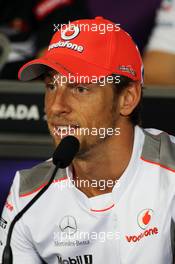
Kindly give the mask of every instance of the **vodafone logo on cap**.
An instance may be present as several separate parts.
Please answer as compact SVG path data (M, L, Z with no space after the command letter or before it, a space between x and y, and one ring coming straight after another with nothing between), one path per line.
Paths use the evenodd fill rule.
M51 49L60 48L67 48L67 49L82 53L84 51L84 47L75 43L70 42L69 40L71 40L78 36L78 35L80 32L80 30L78 26L72 25L68 27L66 27L66 29L61 29L61 39L63 40L60 40L49 45L48 50L49 52Z
M80 30L78 26L73 26L71 27L67 27L65 30L61 31L61 38L64 40L69 40L73 39L78 36L78 35L80 32Z
M148 225L151 220L153 214L153 210L151 209L145 209L141 211L138 215L137 220L139 225L142 229L146 229Z

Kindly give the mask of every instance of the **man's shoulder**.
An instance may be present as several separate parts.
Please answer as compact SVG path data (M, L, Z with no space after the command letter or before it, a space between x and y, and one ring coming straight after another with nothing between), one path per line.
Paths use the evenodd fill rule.
M55 167L53 164L51 159L46 161L45 161L29 169L20 170L19 173L20 180L19 195L22 196L27 196L34 193L38 191L47 184L53 172ZM66 176L66 170L64 169L59 169L55 177L55 180L58 180Z
M170 171L175 172L175 137L170 135L166 132L154 129L145 129L147 130L143 130L145 135L145 138L141 157L143 160L159 166Z

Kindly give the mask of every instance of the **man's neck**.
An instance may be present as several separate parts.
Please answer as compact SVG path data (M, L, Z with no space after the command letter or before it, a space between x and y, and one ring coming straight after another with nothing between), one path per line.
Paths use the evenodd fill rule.
M79 189L89 197L111 192L116 182L121 176L127 167L131 157L133 147L134 137L134 129L131 125L129 127L121 129L121 134L118 136L114 136L109 138L101 144L92 149L90 154L87 159L76 159L73 163L75 184L77 187Z

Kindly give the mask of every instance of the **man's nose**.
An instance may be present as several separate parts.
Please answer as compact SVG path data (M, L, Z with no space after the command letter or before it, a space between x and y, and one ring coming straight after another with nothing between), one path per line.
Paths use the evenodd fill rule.
M56 94L54 98L53 99L52 106L51 104L51 109L52 113L56 114L57 115L63 114L67 114L71 112L70 102L69 101L68 97L67 90L62 89L58 89Z

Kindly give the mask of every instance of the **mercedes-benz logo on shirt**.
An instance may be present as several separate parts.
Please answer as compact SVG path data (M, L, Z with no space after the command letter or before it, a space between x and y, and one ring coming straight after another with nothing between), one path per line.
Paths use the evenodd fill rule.
M61 231L67 233L69 235L73 235L77 230L77 224L75 218L73 216L67 215L69 216L64 216L61 220L59 224L59 227Z

